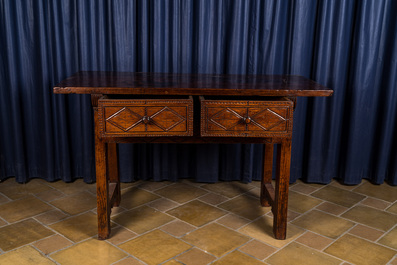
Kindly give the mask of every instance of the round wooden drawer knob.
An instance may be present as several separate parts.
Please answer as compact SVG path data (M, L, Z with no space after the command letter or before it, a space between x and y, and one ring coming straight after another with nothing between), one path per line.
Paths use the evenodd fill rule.
M146 116L144 117L143 118L143 123L146 124L150 123L150 117Z
M251 118L249 117L245 118L244 117L244 122L247 124L251 123Z

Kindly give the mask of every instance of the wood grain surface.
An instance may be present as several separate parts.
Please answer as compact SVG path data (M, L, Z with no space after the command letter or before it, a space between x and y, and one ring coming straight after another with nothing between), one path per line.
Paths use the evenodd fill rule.
M54 87L54 93L65 94L75 93L78 94L126 94L135 95L139 94L162 95L240 95L263 96L331 96L334 91L302 76L290 75L234 75L212 74L185 74L163 73L121 72L87 71L81 71L65 79Z

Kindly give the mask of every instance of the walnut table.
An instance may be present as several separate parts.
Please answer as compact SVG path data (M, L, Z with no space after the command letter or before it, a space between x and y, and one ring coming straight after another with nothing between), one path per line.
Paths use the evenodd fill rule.
M79 72L64 80L54 87L54 93L67 94L71 93L82 94L91 94L95 125L95 146L98 224L98 239L107 239L110 234L110 219L111 207L120 205L120 183L118 175L117 143L262 143L264 147L263 172L260 201L262 206L271 206L274 217L273 231L276 239L286 239L288 195L294 106L298 96L331 96L333 91L301 76L273 75L227 75L152 73L106 72L92 72ZM277 144L277 158L275 188L271 184L274 144Z

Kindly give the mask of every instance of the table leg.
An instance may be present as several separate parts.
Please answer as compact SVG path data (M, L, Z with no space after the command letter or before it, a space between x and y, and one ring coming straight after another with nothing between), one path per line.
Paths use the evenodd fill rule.
M98 229L98 239L104 240L108 238L110 234L110 214L109 191L109 185L107 177L107 166L106 143L100 138L99 134L98 117L97 108L94 108L95 135L95 151L96 171L97 203Z
M291 147L291 139L283 139L281 143L277 148L277 165L276 176L275 199L272 209L274 217L273 224L273 231L276 239L286 239L287 221L288 199L289 183L290 169Z
M263 159L263 170L261 182L261 188L260 201L262 206L265 207L270 206L273 204L274 196L274 189L272 185L272 176L273 158L274 144L270 143L268 144L264 144Z
M107 171L109 178L110 192L111 206L117 207L120 205L121 195L121 190L119 177L118 170L118 162L117 151L118 147L116 143L108 143L107 145L108 173Z

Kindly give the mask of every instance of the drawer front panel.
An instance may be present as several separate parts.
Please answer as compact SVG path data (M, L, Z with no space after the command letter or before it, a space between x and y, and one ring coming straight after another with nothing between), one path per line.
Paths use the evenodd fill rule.
M98 109L100 128L101 136L125 137L132 136L140 137L149 136L189 136L193 135L193 101L191 97L188 99L151 99L133 100L101 99L98 103Z
M206 100L201 96L201 136L211 136L260 137L289 137L292 133L293 111L293 102L287 99L275 101L225 100Z

